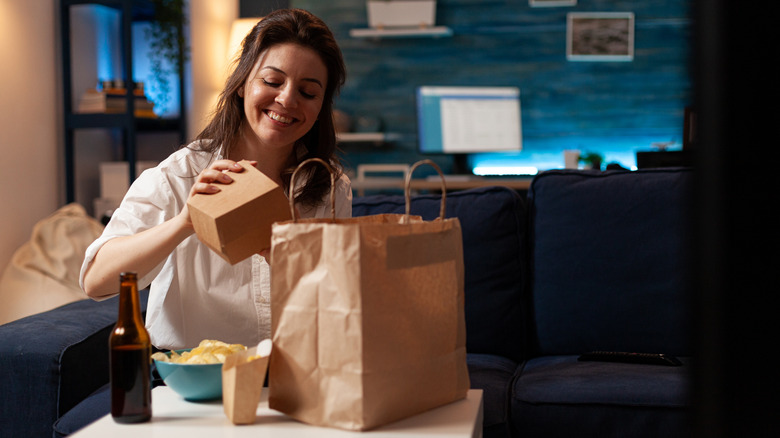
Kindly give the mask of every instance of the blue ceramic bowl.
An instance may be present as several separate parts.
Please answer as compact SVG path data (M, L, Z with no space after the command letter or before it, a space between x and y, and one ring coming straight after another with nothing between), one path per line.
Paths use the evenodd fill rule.
M222 364L187 364L173 363L154 360L157 369L165 384L185 399L194 401L218 399L222 397ZM191 349L175 350L180 354Z

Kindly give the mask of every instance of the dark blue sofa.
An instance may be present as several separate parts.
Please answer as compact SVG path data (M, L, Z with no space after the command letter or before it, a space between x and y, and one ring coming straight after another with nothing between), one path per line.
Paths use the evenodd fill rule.
M653 169L630 172L549 171L535 177L526 197L506 188L492 187L448 193L446 215L460 217L464 244L468 362L472 387L484 389L484 437L554 437L671 437L687 435L688 390L687 302L686 211L692 171L683 169ZM0 429L4 436L51 437L56 420L56 436L63 436L109 410L105 387L107 380L107 337L117 310L114 300L98 303L87 300L0 326ZM664 353L680 357L683 366L672 366L578 361L579 354L594 350ZM354 216L404 211L403 197L378 195L354 199ZM413 198L412 212L430 220L439 215L439 195L424 195Z
M689 364L687 283L687 209L693 171L686 169L651 169L629 172L548 171L535 177L525 199L512 190L496 187L450 193L447 197L447 215L460 217L464 243L467 341L468 361L472 387L484 389L484 437L687 437ZM577 361L580 354L600 350L674 355L684 363L680 366ZM368 197L354 201L354 216L387 212L404 212L402 197ZM438 216L438 196L420 196L413 200L412 212L429 220Z

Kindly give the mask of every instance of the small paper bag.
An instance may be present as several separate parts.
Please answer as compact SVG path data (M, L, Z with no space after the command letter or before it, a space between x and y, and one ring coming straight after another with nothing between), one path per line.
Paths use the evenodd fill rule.
M224 411L233 424L251 424L255 421L257 409L261 396L269 358L271 340L264 340L257 346L244 351L227 356L222 368L223 403Z
M342 219L302 219L274 224L272 229L271 298L273 353L269 366L269 406L305 423L351 430L367 430L466 397L469 386L465 344L466 336L464 309L464 273L461 228L457 218L444 219L446 193L442 199L441 217L429 222L409 215L409 186L407 178L407 215L389 214Z

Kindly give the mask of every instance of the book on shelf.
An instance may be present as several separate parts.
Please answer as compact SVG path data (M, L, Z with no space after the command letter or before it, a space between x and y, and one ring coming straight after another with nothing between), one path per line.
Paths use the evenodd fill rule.
M81 97L78 106L77 112L82 113L105 113L114 114L126 112L127 102L127 93L126 89L110 89L103 91L95 89L88 89ZM154 113L154 103L148 99L141 89L134 92L134 113L136 117L155 118L158 116Z

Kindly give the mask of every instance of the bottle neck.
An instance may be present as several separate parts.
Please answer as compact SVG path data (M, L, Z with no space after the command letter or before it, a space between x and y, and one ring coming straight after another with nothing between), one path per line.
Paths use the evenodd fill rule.
M120 285L119 308L118 323L129 323L134 322L143 326L143 321L141 315L139 297L137 287L137 282L135 274L122 274L120 278Z

